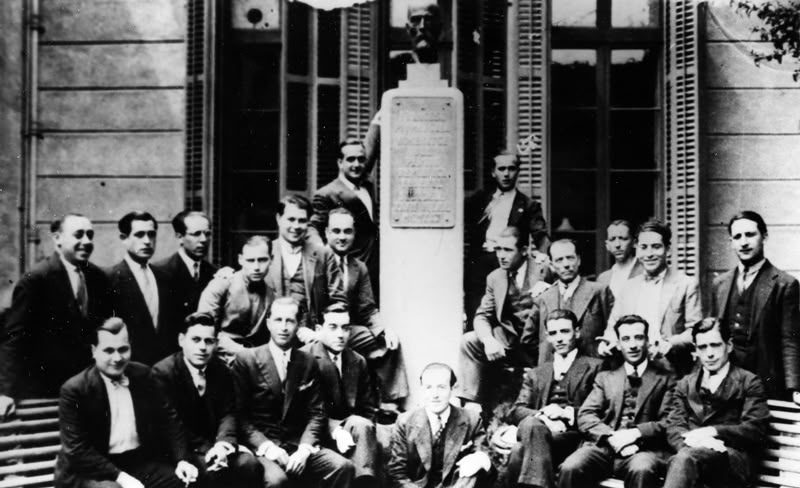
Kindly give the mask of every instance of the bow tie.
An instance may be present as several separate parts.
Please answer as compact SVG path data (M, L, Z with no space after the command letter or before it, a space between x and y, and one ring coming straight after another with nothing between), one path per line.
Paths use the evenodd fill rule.
M126 388L129 387L130 382L128 377L124 375L121 378L117 379L111 379L109 378L111 383L115 388L124 387Z

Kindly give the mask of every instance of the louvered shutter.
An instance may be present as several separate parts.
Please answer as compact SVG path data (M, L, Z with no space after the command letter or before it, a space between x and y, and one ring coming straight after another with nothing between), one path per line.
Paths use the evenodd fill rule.
M210 7L205 0L187 0L187 26L186 47L187 51L185 109L185 205L187 209L204 210L208 204L205 192L207 178L205 173L208 166L210 136L209 131L210 102L208 97L209 89L209 77L208 48Z
M342 99L343 109L345 116L345 136L363 140L375 111L377 107L377 67L376 63L377 55L376 48L377 44L376 31L372 26L378 25L377 14L377 2L370 2L343 9L345 32L345 87Z
M667 38L665 44L668 48L665 56L667 93L666 129L665 214L673 233L671 261L673 266L692 276L699 276L698 240L699 236L699 186L698 167L699 163L698 80L698 13L696 0L668 0L667 5Z
M546 12L547 0L520 0L518 15L518 90L516 107L509 107L517 110L518 130L518 139L522 140L533 135L539 144L528 154L520 156L522 163L518 186L522 190L540 200L546 215L548 211L547 186L547 171L545 163L547 142L547 105L546 101L547 79L547 17Z

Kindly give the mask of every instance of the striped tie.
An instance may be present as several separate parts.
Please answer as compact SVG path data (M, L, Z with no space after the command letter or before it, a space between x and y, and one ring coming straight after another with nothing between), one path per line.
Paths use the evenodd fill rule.
M434 445L438 442L445 427L445 425L442 421L441 415L437 413L436 419L437 417L437 422L438 426L434 435L433 440Z

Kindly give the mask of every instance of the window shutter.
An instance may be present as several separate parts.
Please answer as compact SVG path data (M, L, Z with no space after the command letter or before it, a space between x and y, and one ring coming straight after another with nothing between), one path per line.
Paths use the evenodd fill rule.
M345 32L345 87L342 99L346 136L363 140L377 106L376 96L377 92L377 50L376 30L370 26L378 25L377 10L378 2L369 2L343 9Z
M699 276L698 240L699 236L699 172L698 47L698 13L696 0L668 0L667 4L667 39L664 45L669 47L665 57L667 90L666 134L665 209L666 219L672 230L672 265L691 276Z
M517 102L509 108L517 110L518 139L523 140L531 135L536 141L536 146L527 154L520 155L522 163L518 187L541 201L546 215L548 211L546 184L546 168L545 164L547 139L546 131L547 109L546 97L548 68L546 64L548 59L546 0L520 0L518 17L518 85Z

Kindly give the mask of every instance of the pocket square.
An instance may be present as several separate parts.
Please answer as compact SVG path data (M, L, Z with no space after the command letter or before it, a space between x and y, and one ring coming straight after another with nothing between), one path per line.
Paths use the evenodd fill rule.
M315 380L313 379L308 382L299 386L297 390L299 392L301 392L309 388L314 384Z

